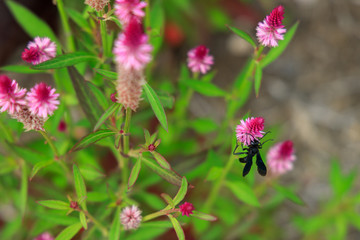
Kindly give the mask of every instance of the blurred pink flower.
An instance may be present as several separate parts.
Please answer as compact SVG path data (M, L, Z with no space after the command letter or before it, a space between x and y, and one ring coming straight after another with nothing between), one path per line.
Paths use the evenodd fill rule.
M195 72L200 72L204 74L209 71L210 67L214 62L213 60L213 56L209 55L209 49L205 47L207 46L201 45L191 49L188 53L188 66L192 72L197 73Z
M31 63L35 65L53 58L56 56L56 44L46 37L42 38L38 37L34 37L34 41L28 43L27 49L24 49L24 51L22 54L22 59L27 62Z
M284 19L284 7L280 5L280 6L274 8L272 12L264 19L264 21L259 23L256 29L257 33L256 34L260 43L265 46L274 47L278 46L278 40L283 40L284 38L283 34L287 31L286 30L282 24L282 20Z
M28 102L29 109L32 114L45 118L49 115L53 114L54 110L58 108L57 106L60 102L56 99L59 97L59 94L55 93L56 89L54 87L52 90L51 86L47 86L46 83L42 82L38 84L37 84L31 89L30 90L27 95L26 98Z
M141 215L141 211L137 206L133 205L134 206L129 206L123 209L120 215L121 222L123 225L125 230L133 229L137 229L138 228L140 224L142 219Z
M180 210L181 214L182 212L183 217L184 215L189 216L191 214L193 214L193 210L195 209L192 203L186 202L185 203L179 206Z
M289 140L274 145L268 152L267 155L267 163L269 167L271 172L277 175L283 174L289 171L293 168L293 163L296 159L294 152L293 142Z
M103 8L109 3L109 0L85 0L85 4L86 4L90 6L96 10L96 11L100 11L104 9Z
M262 131L264 128L264 119L261 117L250 117L252 118L247 118L245 121L241 120L239 125L236 126L236 136L237 140L244 144L244 145L249 146L253 140L257 139L263 137L264 131Z
M148 3L138 0L115 0L115 14L123 25L127 25L130 21L133 18L140 22L143 17L145 16L145 12L142 9L146 7Z
M116 62L121 65L127 70L131 69L140 70L144 68L146 64L150 62L152 58L151 53L153 48L148 42L148 36L144 33L142 28L142 24L135 19L131 19L124 32L120 34L115 42L115 46L113 50L115 57Z
M23 106L27 104L27 103L24 97L26 93L26 89L19 88L18 84L15 80L11 80L8 76L4 75L0 75L0 105L1 109L0 110L2 112L7 111L10 113L8 114L13 114L21 109L21 106Z
M46 232L43 233L39 235L35 238L33 239L36 240L54 240L54 239L50 233Z

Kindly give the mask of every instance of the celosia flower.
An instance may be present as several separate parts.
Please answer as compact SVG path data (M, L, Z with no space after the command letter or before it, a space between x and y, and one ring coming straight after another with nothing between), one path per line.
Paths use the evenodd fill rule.
M116 0L115 3L115 14L123 25L127 25L130 21L133 18L140 22L141 20L145 15L145 13L142 9L146 7L148 3L138 0Z
M127 70L131 69L140 70L144 68L146 64L150 62L152 58L151 53L153 48L148 42L148 36L144 33L142 28L142 24L134 19L132 19L126 28L124 32L120 34L115 42L115 46L113 52L114 53L116 62L121 65Z
M65 132L67 129L67 125L65 121L63 120L61 120L58 125L58 131L61 132Z
M96 11L100 11L104 9L103 8L109 3L109 0L85 0L85 4L86 4L90 6L96 10Z
M133 205L134 206L129 206L123 209L120 215L121 222L124 227L125 230L133 229L137 229L139 226L142 220L141 211L137 206Z
M46 232L43 233L39 235L35 238L33 239L36 240L54 240L54 239L50 233Z
M192 203L186 202L185 203L179 206L180 210L181 214L182 212L183 217L184 215L189 216L191 214L193 214L194 207Z
M264 20L264 21L259 23L256 29L257 31L256 35L257 35L258 40L261 44L265 46L274 47L278 46L278 41L284 39L284 38L283 34L287 31L286 30L282 24L282 20L284 19L284 7L280 5L280 6L276 7Z
M2 112L7 111L10 113L8 114L13 114L21 109L21 106L23 106L27 104L27 103L24 97L26 93L26 89L19 88L18 84L15 80L11 80L10 78L5 75L0 75L0 105L1 109L0 110Z
M239 125L237 125L236 130L236 138L242 143L247 146L249 146L253 140L257 139L263 137L264 131L262 131L264 128L264 119L261 117L255 117L257 118L251 117L253 118L248 118L244 121L245 120L241 120Z
M55 93L56 89L54 87L52 90L51 86L47 86L46 83L42 82L43 83L36 84L28 93L26 97L26 98L28 102L29 110L30 110L32 114L45 118L49 115L53 114L54 110L58 108L57 106L60 102L56 99L59 97L59 94Z
M296 159L294 152L293 142L289 140L274 145L268 152L267 155L267 163L272 173L276 174L277 175L283 174L289 171L293 168L293 163Z
M35 65L53 58L56 56L56 44L46 37L42 38L38 37L34 37L34 41L28 43L27 49L24 49L24 51L22 54L22 59L27 62L31 63Z
M40 130L44 131L44 129L43 127L46 120L46 119L40 116L34 115L32 114L28 108L29 107L23 106L22 105L21 109L13 114L11 114L11 117L24 124L24 128L26 131L35 130Z
M209 55L209 49L204 46L203 44L192 49L188 52L188 66L192 72L197 73L195 72L200 72L204 75L208 70L209 72L210 66L214 63L213 59L213 56Z

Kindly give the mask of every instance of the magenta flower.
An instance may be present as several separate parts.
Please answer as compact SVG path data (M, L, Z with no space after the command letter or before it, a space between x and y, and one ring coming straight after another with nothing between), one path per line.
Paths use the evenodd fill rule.
M96 10L96 11L100 11L104 9L103 8L109 3L109 0L85 0L85 4L86 4L90 6Z
M36 240L54 240L54 239L50 233L46 232L43 233L39 235L35 238L33 239Z
M136 19L132 19L126 28L124 32L120 34L115 42L115 46L113 52L115 56L115 60L127 70L131 69L140 70L144 68L146 64L150 62L152 58L151 53L153 48L148 42L148 36L143 32L142 25Z
M27 103L24 97L26 93L26 89L19 88L18 84L15 80L11 80L10 78L5 75L0 75L0 105L1 109L0 110L1 112L8 111L10 115L16 112L20 111L22 105L23 106L27 104Z
M148 3L138 0L116 0L115 3L115 14L123 25L127 25L133 17L134 18L140 22L143 17L145 16L145 12L142 9L146 7Z
M267 163L272 173L276 174L277 175L283 174L289 171L293 168L293 163L296 159L294 152L293 142L289 140L274 145L268 152L267 155Z
M137 229L139 226L142 220L141 211L137 206L133 205L134 206L124 208L121 213L120 216L121 222L123 225L125 230L133 229Z
M46 83L42 82L43 83L36 84L28 93L26 97L28 104L29 109L32 114L45 118L49 115L53 114L54 110L58 108L57 106L60 102L56 99L59 97L59 94L55 93L56 89L54 87L52 90L51 86L47 86Z
M193 214L193 210L195 209L192 203L186 202L185 203L179 206L180 211L182 214L182 216L187 215L185 216L190 216L188 215Z
M209 71L210 67L214 62L213 60L213 56L209 55L209 49L204 46L203 44L192 49L188 52L188 66L192 72L197 73L195 72L200 72L204 74Z
M35 65L53 58L56 56L56 44L46 37L42 38L38 37L34 37L34 41L28 43L27 49L24 49L24 51L22 54L22 59L27 62L32 64Z
M248 146L250 145L252 141L257 140L262 137L263 137L264 131L262 131L264 128L264 119L261 117L255 117L257 118L251 117L253 118L248 118L244 121L245 120L241 120L239 125L236 126L236 139L245 145Z
M264 21L259 23L256 29L257 33L256 33L258 40L261 44L265 46L274 47L278 46L278 41L284 39L284 38L283 34L287 31L286 30L282 24L282 20L284 19L284 7L280 5L279 7L274 8L272 12L264 19Z

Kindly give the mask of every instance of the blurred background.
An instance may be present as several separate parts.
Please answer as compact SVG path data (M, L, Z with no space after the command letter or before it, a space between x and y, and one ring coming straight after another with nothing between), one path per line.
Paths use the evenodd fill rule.
M227 90L252 52L252 46L228 30L226 24L239 28L254 36L256 25L277 5L282 4L285 8L285 25L287 29L299 20L300 24L292 41L282 56L265 69L259 98L253 93L248 102L238 114L239 118L250 110L252 116L264 116L266 127L279 126L280 133L276 140L281 141L290 139L294 142L297 158L294 170L281 178L280 182L290 182L296 184L298 194L307 205L299 206L287 201L276 214L276 222L283 228L285 239L299 239L289 218L295 213L301 213L310 216L320 211L321 205L331 197L332 192L329 182L329 173L332 159L338 159L343 173L347 174L353 169L359 170L358 161L360 154L360 30L360 0L298 0L286 1L216 0L201 0L191 1L191 8L169 1L164 3L166 14L165 41L158 56L155 73L171 81L177 81L180 65L185 63L187 50L200 44L206 45L215 59L213 69L217 70L213 83ZM0 6L0 65L21 64L21 53L30 39L16 22L2 0ZM215 98L207 98L195 93L190 106L191 114L195 117L210 117L220 122L224 115L225 103ZM60 36L58 11L51 1L39 1L17 0L46 21ZM39 81L38 75L22 75L23 87L33 86L33 81ZM349 230L348 239L360 239L360 232L354 228ZM82 9L82 2L64 1L69 5ZM360 187L359 180L354 185L357 192ZM15 73L5 73L15 78Z

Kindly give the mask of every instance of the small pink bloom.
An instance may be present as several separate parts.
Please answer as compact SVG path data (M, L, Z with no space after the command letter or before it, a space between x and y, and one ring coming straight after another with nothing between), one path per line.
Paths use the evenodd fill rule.
M27 103L24 97L26 93L26 89L19 88L18 84L15 80L11 80L10 78L5 75L0 75L0 108L1 106L0 112L3 112L7 110L9 114L13 114L21 109L21 106L23 106L27 104Z
M210 67L214 62L213 60L213 56L209 55L209 49L204 46L203 44L192 49L188 52L188 66L192 72L197 73L195 72L200 72L204 74L209 71Z
M137 229L139 226L142 220L141 211L137 206L133 205L134 206L124 208L121 213L120 216L121 222L123 225L125 230L133 229Z
M85 4L86 4L90 6L96 10L96 11L100 11L104 9L103 8L109 3L109 0L85 0Z
M123 25L127 25L133 17L134 18L140 22L143 17L145 16L145 12L143 10L147 5L147 3L139 0L116 0L115 3L115 14Z
M65 132L67 128L67 125L65 121L63 120L62 119L59 123L58 127L58 131L61 132Z
M274 145L268 152L267 155L267 163L272 173L276 174L277 175L283 174L289 171L293 168L293 163L296 159L294 152L293 142L289 140Z
M189 216L191 214L193 214L193 210L195 209L192 203L186 202L185 203L179 206L180 210L181 214L182 212L183 217L184 215Z
M22 59L27 62L31 63L35 65L53 58L56 56L56 44L46 37L42 38L38 37L34 37L34 41L28 43L27 49L24 49L24 51L22 54Z
M110 96L111 101L113 102L117 102L116 93L112 93Z
M284 38L283 34L287 31L286 30L282 24L282 20L284 19L284 7L280 5L280 6L276 7L264 20L264 21L259 23L257 29L256 27L257 32L256 34L260 43L265 46L274 47L278 46L278 41L284 39Z
M35 238L33 239L36 240L54 240L54 239L50 233L46 232L43 233L39 235Z
M153 48L148 42L148 36L143 32L142 25L136 19L132 19L125 29L125 31L119 35L115 42L115 46L113 52L115 56L115 60L127 70L131 69L140 70L144 68L146 64L150 62L152 58L151 53Z
M237 125L236 130L236 136L238 140L239 141L245 145L248 146L250 145L252 141L257 140L262 137L263 137L264 131L262 131L264 128L264 119L261 117L255 117L257 118L251 117L253 118L248 118L244 121L245 120L241 120L239 125Z
M54 110L58 108L57 106L60 102L56 99L59 97L59 94L55 93L56 89L54 87L52 90L51 86L47 86L46 83L42 82L42 83L37 84L29 91L26 97L26 98L28 102L29 110L30 110L32 114L45 118L49 115L53 114Z

